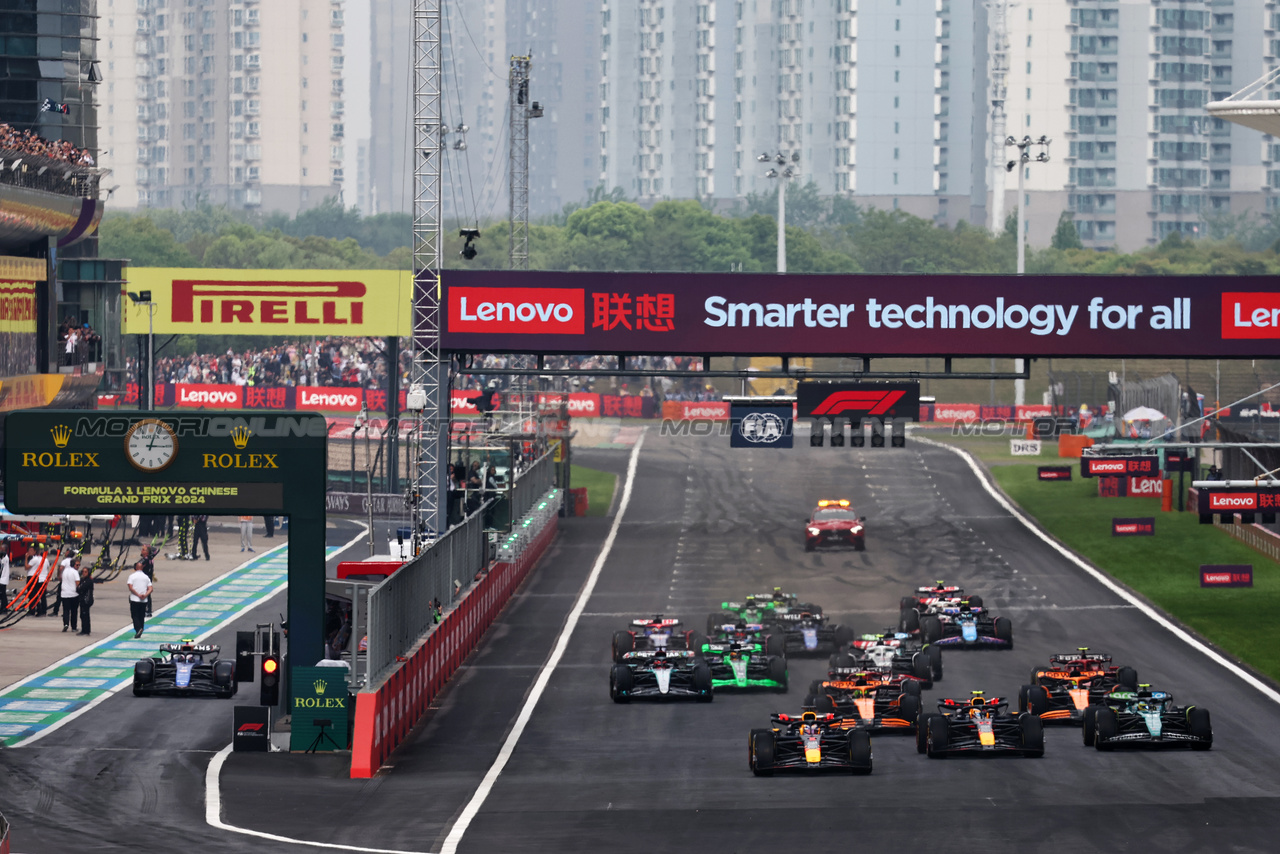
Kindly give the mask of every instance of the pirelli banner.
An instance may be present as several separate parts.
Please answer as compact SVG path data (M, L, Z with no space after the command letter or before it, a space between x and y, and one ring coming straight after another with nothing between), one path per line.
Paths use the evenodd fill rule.
M443 273L444 349L461 352L594 353L719 355L1032 356L1273 358L1280 335L1280 283L1273 277L1214 276L1190 277L1046 276L683 274L447 270Z
M413 277L409 271L367 270L242 270L167 268L129 268L127 290L131 292L149 291L156 306L154 331L158 334L325 336L407 337L411 334ZM121 302L124 334L148 334L148 308L126 300Z

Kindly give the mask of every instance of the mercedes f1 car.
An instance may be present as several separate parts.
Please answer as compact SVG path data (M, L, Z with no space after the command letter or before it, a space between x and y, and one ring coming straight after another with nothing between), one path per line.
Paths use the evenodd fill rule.
M872 773L872 756L870 736L867 730L846 727L838 716L805 711L801 715L771 714L772 729L751 729L749 736L749 767L756 776L771 776L776 772L804 772L835 771L864 775Z
M831 624L825 616L808 612L787 612L774 614L775 624L781 627L785 633L785 651L787 655L806 654L832 654L848 646L853 640L854 634L851 628L842 624Z
M713 687L718 690L727 689L767 689L784 694L788 688L788 674L786 659L780 655L768 654L763 643L747 641L722 641L703 643L700 653L711 669Z
M1008 702L999 698L984 698L983 692L975 691L970 699L938 699L938 713L923 716L917 731L917 749L931 758L945 758L951 755L988 755L1011 754L1040 758L1044 752L1044 736L1040 718L1027 713L1016 715L1008 714Z
M1110 693L1118 688L1137 690L1138 676L1134 668L1113 666L1109 655L1089 652L1087 648L1080 648L1077 652L1052 655L1049 667L1036 667L1032 671L1030 684L1022 686L1019 693L1019 711L1028 711L1039 716L1044 721L1058 721L1077 724L1082 723L1087 709L1091 706L1104 703Z
M660 613L650 618L633 619L629 629L615 632L612 641L613 661L621 661L624 654L628 652L661 649L699 649L705 640L698 632L682 629L678 619L666 619Z
M891 672L912 677L925 683L923 687L932 687L932 682L941 680L943 673L941 649L931 644L926 645L918 638L906 633L888 630L879 634L864 634L849 645L848 651L831 657L830 667L843 669L858 668L888 668Z
M833 545L852 545L856 551L865 551L865 516L859 516L850 506L848 499L825 499L819 501L806 523L805 544L805 551L814 551L818 546Z
M230 699L237 691L234 660L218 658L220 646L185 642L175 644L167 643L159 645L159 652L166 657L144 658L135 664L133 690L134 696L168 695L173 696L209 696Z
M635 698L677 699L691 699L701 702L711 702L713 698L712 670L698 651L657 649L624 653L621 660L612 666L609 689L611 698L618 703L626 703Z
M1135 690L1116 690L1107 695L1104 705L1091 706L1085 710L1083 721L1083 738L1086 746L1093 745L1098 751L1109 751L1119 747L1145 747L1149 748L1188 747L1193 750L1210 750L1214 739L1208 709L1195 706L1182 707L1174 704L1172 694L1152 690L1150 685L1142 684Z
M851 672L838 670L832 672L830 680L815 682L810 686L813 692L805 701L804 706L820 713L833 713L844 720L843 726L863 728L872 731L915 732L921 711L920 682L909 677L896 676L885 670L862 670Z

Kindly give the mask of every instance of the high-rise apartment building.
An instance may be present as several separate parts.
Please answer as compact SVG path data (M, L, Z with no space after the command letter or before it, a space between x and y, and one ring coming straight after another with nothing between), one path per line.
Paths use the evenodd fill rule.
M344 17L342 0L129 0L101 8L100 51L106 88L103 121L103 165L113 169L118 189L112 201L122 208L173 207L201 202L293 214L342 193L346 94L343 87Z

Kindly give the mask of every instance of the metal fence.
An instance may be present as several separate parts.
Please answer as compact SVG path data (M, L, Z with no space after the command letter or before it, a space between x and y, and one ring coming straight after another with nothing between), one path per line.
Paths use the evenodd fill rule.
M556 464L554 458L554 451L549 451L542 456L516 478L509 495L510 509L510 520L514 522L520 519L551 489L555 486L556 472Z

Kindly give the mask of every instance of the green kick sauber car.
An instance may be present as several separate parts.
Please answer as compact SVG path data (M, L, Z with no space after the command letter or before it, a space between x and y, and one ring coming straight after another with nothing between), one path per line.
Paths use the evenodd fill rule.
M788 689L788 674L786 660L783 656L766 654L762 643L707 642L701 647L702 656L711 669L713 688L717 690L730 689L762 689L784 694Z

